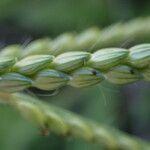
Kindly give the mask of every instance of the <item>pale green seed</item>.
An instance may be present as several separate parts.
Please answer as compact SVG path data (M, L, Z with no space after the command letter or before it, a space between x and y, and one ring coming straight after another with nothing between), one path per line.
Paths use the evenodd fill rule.
M96 37L98 37L100 32L99 32L100 30L99 29L95 27L96 28L91 28L87 30L86 30L77 36L76 37L76 43L75 41L76 45L76 49L83 50L87 49L85 50L87 51L92 51L93 49L96 45L99 39ZM96 44L93 44L94 43Z
M3 51L0 51L0 56L9 57L14 58L15 57L20 58L22 51L23 47L22 49L21 45L13 44L15 45L11 45L6 47L1 50Z
M16 73L5 73L7 74L2 74L4 75L0 76L0 90L6 92L17 92L25 89L31 86L32 85L32 81L28 78L20 74Z
M29 56L19 61L15 64L13 70L26 75L30 75L35 73L48 66L49 66L53 59L53 56L49 55L32 55L34 56Z
M95 68L103 70L107 70L123 62L126 57L127 56L129 52L127 50L119 48L108 48L106 49L107 48L99 50L93 54L92 55L92 56L88 63L89 65Z
M107 146L112 148L111 149L113 148L114 150L117 149L117 145L116 140L114 137L114 133L113 135L109 130L110 129L106 127L102 127L102 128L97 124L91 124L93 131L95 136L94 136L96 140L96 142L100 142L101 144L101 142L107 144L105 145L109 145ZM115 133L115 130L114 131Z
M121 65L123 66L118 66L114 68L107 73L105 75L106 79L110 82L114 83L115 84L126 84L130 83L143 79L143 77L139 71L135 69L134 69L129 66Z
M135 46L129 49L130 51L128 59L129 63L133 66L138 68L142 68L145 67L150 64L150 44L140 44L142 45Z
M14 58L6 57L1 57L0 62L0 72L8 71L12 66L13 65L15 64L16 60Z
M33 122L34 123L38 123L36 124L40 125L40 127L44 129L45 127L45 123L44 125L46 118L44 114L43 113L41 109L40 111L40 108L34 103L33 103L26 101L22 101L18 100L15 106L21 113L25 118Z
M93 132L91 126L86 124L86 122L85 122L77 116L73 114L71 114L66 111L67 112L63 111L64 112L59 111L61 112L56 112L59 113L60 116L62 116L65 122L69 129L69 133L74 136L76 137L85 139L87 141L92 141L94 139Z
M65 33L61 35L60 36L53 40L51 47L51 51L50 49L49 53L56 56L57 55L65 52L69 50L69 51L73 50L75 44L74 40L75 42L74 38L75 38L74 34L70 33Z
M24 48L23 57L31 55L32 55L47 54L51 47L51 39L47 38L43 38L45 39L40 39L33 41L30 43Z
M70 86L71 84L71 86L80 88L81 87L85 87L94 85L100 82L104 79L103 75L99 71L92 68L84 67L86 68L81 68L77 70L75 70L72 74L72 78L69 83Z
M52 111L53 110L49 111L47 110L49 109L43 109L45 110L44 112L46 117L46 121L48 122L46 122L51 131L54 131L55 133L61 135L59 134L64 135L66 135L68 132L68 127L64 121L60 116L61 115L57 115L57 113Z
M102 30L97 38L98 40L98 41L95 45L98 50L98 48L109 47L107 46L112 47L118 45L118 43L122 43L122 42L127 40L128 39L128 35L126 35L125 31L124 33L125 28L124 30L124 25L121 23L116 23L118 24L114 24Z
M67 52L60 55L55 58L52 65L56 68L55 69L66 72L72 71L84 65L87 60L89 59L91 54L90 54L86 52L80 52L77 51L73 52Z
M73 118L75 119L71 119L67 121L67 123L69 126L70 131L73 136L82 138L88 141L91 141L93 138L93 134L91 128L87 125L81 120L77 118ZM86 134L83 134L84 133Z
M35 78L33 86L34 86L40 89L45 90L52 90L57 89L65 85L66 85L70 78L67 74L62 73L62 72L50 69L46 69L48 70L44 70L38 73Z

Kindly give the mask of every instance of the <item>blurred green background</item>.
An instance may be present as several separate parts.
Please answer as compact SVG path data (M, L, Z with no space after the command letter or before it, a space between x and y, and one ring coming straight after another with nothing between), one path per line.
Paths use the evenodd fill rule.
M25 44L32 40L47 36L54 37L66 31L77 31L79 32L91 26L97 26L101 28L105 27L113 23L121 21L126 21L137 17L150 15L150 0L124 0L126 1L120 0L0 0L0 47L3 47L9 44L18 43ZM102 123L108 124L126 132L136 135L146 140L150 140L150 93L150 84L142 82L126 86L119 87L105 82L103 84L83 89L66 88L56 92L51 92L43 93L43 91L36 92L28 90L28 94L33 95L38 94L38 96L44 100L82 115ZM68 139L51 134L47 137L43 137L40 133L40 130L32 124L22 119L19 114L7 106L0 105L0 150L34 150L32 149L41 150L60 150L101 150L97 145L91 145L77 139L68 138Z

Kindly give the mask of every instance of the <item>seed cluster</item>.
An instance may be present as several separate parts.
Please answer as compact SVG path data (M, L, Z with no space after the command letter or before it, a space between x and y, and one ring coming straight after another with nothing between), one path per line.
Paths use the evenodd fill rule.
M49 38L46 38L35 40L29 43L25 42L27 44L19 45L11 45L4 48L0 53L0 55L11 56L15 56L21 58L32 55L47 54L56 56L62 53L70 51L84 51L93 52L99 49L107 47L111 47L123 45L129 46L131 43L129 42L136 44L150 41L150 17L146 17L148 18L138 18L124 23L122 22L115 24L112 25L101 30L101 29L95 27L87 29L81 32L82 33L70 32L64 33L53 39Z
M44 90L52 90L57 89L63 86L68 85L75 87L85 87L97 84L105 79L115 84L126 84L142 80L150 81L150 44L142 44L129 48L131 49L115 48L106 48L98 50L92 54L92 53L80 51L65 52L57 56L49 55L34 55L28 56L17 61L16 58L13 58L2 56L0 60L0 90L7 92L16 92L25 89L29 87L35 87Z

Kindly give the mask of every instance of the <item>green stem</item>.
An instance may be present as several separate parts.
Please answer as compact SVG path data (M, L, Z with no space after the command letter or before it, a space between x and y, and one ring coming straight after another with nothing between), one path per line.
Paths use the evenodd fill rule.
M149 150L150 148L150 144L135 137L131 136L111 127L97 123L88 119L81 117L73 113L43 102L30 96L23 94L10 94L0 93L0 100L12 106L16 109L25 117L38 125L45 134L49 131L50 131L56 134L61 135L65 137L70 136L85 140L86 141L92 143L96 143L101 145L110 150Z

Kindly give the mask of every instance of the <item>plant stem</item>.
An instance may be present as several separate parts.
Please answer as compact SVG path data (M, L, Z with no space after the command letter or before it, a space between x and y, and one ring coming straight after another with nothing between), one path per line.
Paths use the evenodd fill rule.
M122 132L109 126L100 124L85 118L81 117L80 116L73 113L57 107L50 104L45 103L25 94L12 94L0 93L0 100L12 106L19 111L19 113L23 115L25 117L38 125L45 134L49 131L50 131L56 134L61 135L65 137L69 136L79 138L91 143L96 143L101 145L110 150L149 150L150 148L150 144L137 138Z

